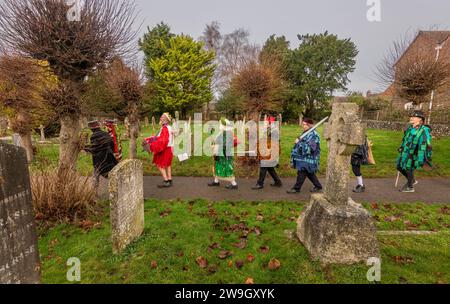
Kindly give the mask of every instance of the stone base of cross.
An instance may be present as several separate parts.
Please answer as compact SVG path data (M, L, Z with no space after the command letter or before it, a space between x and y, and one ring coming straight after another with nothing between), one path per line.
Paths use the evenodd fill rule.
M316 194L312 196L310 203L298 221L297 235L313 257L318 259L325 264L350 264L362 262L366 262L371 258L379 258L379 248L376 236L376 229L369 212L360 205L354 202L349 196L349 176L351 156L357 145L363 145L365 138L365 126L361 123L358 114L358 105L351 103L335 103L330 121L326 124L324 134L329 148L326 183L324 194Z

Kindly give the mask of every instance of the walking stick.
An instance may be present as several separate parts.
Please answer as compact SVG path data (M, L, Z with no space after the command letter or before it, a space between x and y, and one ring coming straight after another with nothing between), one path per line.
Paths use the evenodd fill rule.
M398 184L400 176L400 172L398 171L397 177L395 185L396 189L398 186Z

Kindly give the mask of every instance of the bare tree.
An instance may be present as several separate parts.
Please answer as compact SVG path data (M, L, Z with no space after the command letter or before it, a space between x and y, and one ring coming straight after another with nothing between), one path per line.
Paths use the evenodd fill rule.
M215 21L206 26L204 33L200 40L204 42L206 49L215 51L216 55L215 63L217 67L213 83L214 89L217 93L223 91L229 86L232 79L243 67L251 63L257 62L260 50L258 46L251 44L249 40L249 32L243 29L238 29L229 34L221 35L220 28L220 24Z
M377 68L377 76L379 81L386 86L391 86L397 96L411 102L417 107L422 103L429 100L432 92L440 88L446 84L450 75L450 61L448 57L441 56L437 56L434 44L419 44L415 47L409 47L412 41L410 37L406 35L395 41L387 52L382 62ZM420 34L420 31L416 36Z
M67 16L71 7L63 0L3 0L0 4L0 40L4 47L15 51L25 56L48 62L52 70L59 80L57 88L50 90L47 95L50 103L56 108L61 122L60 141L60 156L59 163L60 169L67 168L75 168L80 148L80 139L81 93L84 81L97 67L117 56L125 57L131 54L133 50L132 43L136 36L133 26L136 17L134 4L127 0L107 0L85 1L80 9L80 21L70 21Z
M110 88L123 102L127 103L128 120L130 125L130 146L129 151L130 155L130 159L137 159L137 139L139 136L140 131L139 120L139 110L143 89L139 71L137 67L132 68L127 66L118 58L113 61L110 67L106 70L105 75L106 83Z

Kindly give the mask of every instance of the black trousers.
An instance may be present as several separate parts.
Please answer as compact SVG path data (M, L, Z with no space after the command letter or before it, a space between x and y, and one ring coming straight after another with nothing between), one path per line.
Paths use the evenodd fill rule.
M353 172L356 177L360 177L362 176L361 169L361 165L359 164L352 164L352 168Z
M268 172L273 179L276 185L277 184L281 184L282 182L277 173L274 167L260 167L260 173L259 178L257 184L263 186L264 186L264 182L267 175Z
M408 187L412 188L414 185L415 180L414 175L414 170L412 168L409 170L405 170L399 167L398 166L398 171L407 179L407 183Z
M300 191L307 177L310 180L315 187L321 189L323 188L315 173L310 173L305 170L306 169L301 169L303 170L298 171L297 180L296 185L295 183L294 189Z

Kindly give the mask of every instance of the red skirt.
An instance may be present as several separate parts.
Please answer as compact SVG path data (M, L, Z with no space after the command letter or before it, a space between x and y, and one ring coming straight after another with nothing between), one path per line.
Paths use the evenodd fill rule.
M168 147L161 152L157 154L154 154L153 163L154 164L159 168L166 168L172 166L173 156L173 149L172 147Z

